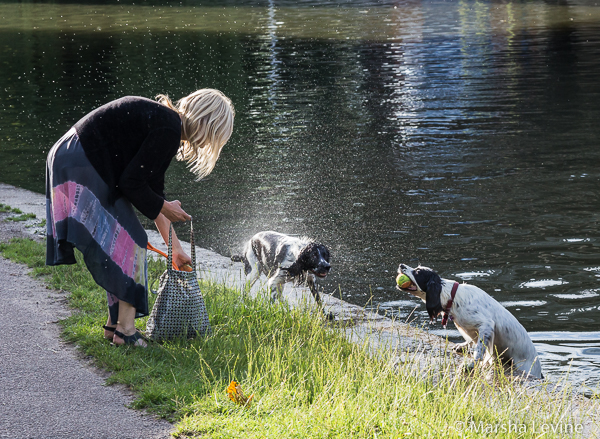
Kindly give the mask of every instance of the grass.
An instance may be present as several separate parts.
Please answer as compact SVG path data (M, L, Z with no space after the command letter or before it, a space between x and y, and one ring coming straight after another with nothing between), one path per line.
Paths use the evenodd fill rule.
M0 213L16 213L21 214L22 212L21 210L16 208L12 208L11 206L0 203Z
M12 208L11 206L0 203L0 213L13 213L19 215L5 218L4 220L9 221L14 221L18 222L22 221L26 221L30 219L35 219L36 215L32 213L23 213L20 209L16 208ZM44 222L45 225L45 219Z
M30 213L24 213L22 214L17 216L9 217L5 218L6 221L13 221L15 222L26 221L30 219L35 219L37 215Z
M144 408L176 423L175 437L238 438L435 438L439 437L458 438L529 438L540 437L545 425L549 427L544 437L565 437L564 429L579 429L569 417L569 398L566 392L550 397L543 391L529 391L500 375L492 384L479 374L469 377L456 374L450 361L420 371L410 360L395 366L386 352L370 355L368 346L349 343L335 328L325 325L320 316L271 303L264 297L240 299L240 292L210 282L202 284L213 331L209 337L153 345L147 349L111 347L102 337L102 325L106 319L106 295L94 282L81 261L74 266L45 267L44 245L30 240L15 239L0 248L6 257L31 267L33 276L41 277L51 288L69 291L69 304L76 312L62 323L65 338L74 343L100 367L113 372L107 382L125 384L135 392L134 408ZM239 382L245 393L255 395L246 408L229 400L225 390L232 379ZM162 261L150 261L149 278L153 284L166 266ZM146 322L141 318L136 324L143 329Z

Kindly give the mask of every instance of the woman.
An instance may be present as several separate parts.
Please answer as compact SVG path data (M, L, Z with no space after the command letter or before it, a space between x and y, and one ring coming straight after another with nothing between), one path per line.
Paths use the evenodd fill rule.
M103 335L118 345L126 344L146 346L143 336L135 327L134 318L148 315L146 246L149 240L132 207L154 221L166 243L170 222L191 220L178 201L165 201L164 186L165 172L174 156L189 163L199 180L212 171L222 148L231 136L235 112L231 101L218 90L201 89L179 100L175 106L167 95L158 95L158 102L144 98L129 96L108 103L83 117L50 150L47 161L46 191L47 213L47 265L75 264L74 247L82 252L86 265L96 282L107 291L109 314ZM177 237L173 236L173 260L179 266L191 263L191 259L182 249Z

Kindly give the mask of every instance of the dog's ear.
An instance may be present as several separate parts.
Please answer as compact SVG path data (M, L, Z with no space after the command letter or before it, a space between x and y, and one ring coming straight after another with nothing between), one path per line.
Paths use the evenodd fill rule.
M311 259L314 259L314 253L316 249L316 244L311 242L303 248L294 264L298 264L298 270L301 271L307 270L311 264Z
M331 255L329 250L325 245L319 244L318 247L322 256L326 262L330 262Z
M309 244L302 250L293 264L286 268L290 276L295 277L299 275L304 271L305 271L309 268L310 264L311 253L314 247L313 244Z
M443 311L440 298L442 287L441 278L435 272L431 271L430 277L427 282L425 291L426 295L426 307L430 320L434 320L439 313Z
M302 271L301 265L299 263L297 259L292 265L285 269L287 271L290 276L295 277L299 275Z

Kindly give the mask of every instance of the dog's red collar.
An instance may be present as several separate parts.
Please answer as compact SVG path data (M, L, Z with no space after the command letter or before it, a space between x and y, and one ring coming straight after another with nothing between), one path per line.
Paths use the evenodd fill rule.
M448 302L444 311L444 314L442 320L442 327L444 328L446 327L449 315L449 312L453 303L454 298L459 285L459 283L458 282L454 282L451 292L451 297Z

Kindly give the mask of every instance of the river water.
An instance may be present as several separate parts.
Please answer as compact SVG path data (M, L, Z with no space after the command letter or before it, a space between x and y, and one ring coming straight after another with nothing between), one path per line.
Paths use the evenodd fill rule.
M85 113L114 98L129 94L151 97L164 92L177 99L200 87L216 87L232 98L237 110L235 132L211 176L198 183L180 162L168 170L167 197L182 200L185 209L195 217L198 244L227 255L240 252L243 242L262 229L312 237L330 246L334 270L328 279L320 283L326 292L420 326L427 322L425 307L393 286L398 263L430 265L444 277L476 284L495 297L523 323L541 353L544 371L553 380L563 379L597 389L600 382L600 191L600 9L596 2L365 1L357 2L271 1L180 3L176 5L149 1L137 5L120 2L0 2L0 180L43 193L45 155L54 141ZM459 340L456 330L442 331L438 325L432 331Z

